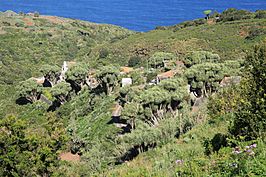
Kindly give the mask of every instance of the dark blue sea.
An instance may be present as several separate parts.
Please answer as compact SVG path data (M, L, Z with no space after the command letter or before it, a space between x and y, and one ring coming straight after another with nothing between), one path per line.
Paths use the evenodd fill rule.
M188 20L204 17L203 11L209 9L221 12L226 9L232 7L240 9L245 9L253 11L260 9L266 9L266 0L0 0L0 11L11 10L18 12L22 11L25 12L31 12L36 11L46 15L53 15L78 19L101 23L115 24L132 30L141 31L146 31L154 29L157 26L163 26L176 24Z

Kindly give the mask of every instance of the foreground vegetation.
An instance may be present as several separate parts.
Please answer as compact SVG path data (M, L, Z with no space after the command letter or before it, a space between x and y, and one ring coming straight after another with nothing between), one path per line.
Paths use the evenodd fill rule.
M214 13L209 20L200 19L170 27L159 27L155 30L145 33L138 33L110 25L98 25L80 21L46 16L6 13L1 13L0 22L5 25L0 28L1 45L0 58L1 75L0 80L0 117L0 147L0 176L180 176L264 176L266 171L265 136L266 127L265 122L265 100L266 50L265 11L252 12L229 9L221 14ZM81 157L78 162L59 160L66 151ZM124 85L123 78L132 78L132 83ZM60 68L64 61L69 61L67 70ZM125 70L125 66L131 66Z

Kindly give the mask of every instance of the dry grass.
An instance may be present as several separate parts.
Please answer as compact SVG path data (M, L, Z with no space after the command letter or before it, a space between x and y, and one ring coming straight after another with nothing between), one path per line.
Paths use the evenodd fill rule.
M54 16L40 16L39 18L48 20L50 22L56 24L62 24L67 22L69 21L62 18Z

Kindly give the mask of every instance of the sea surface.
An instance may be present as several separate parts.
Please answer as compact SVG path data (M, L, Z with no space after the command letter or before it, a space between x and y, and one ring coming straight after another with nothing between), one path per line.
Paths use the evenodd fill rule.
M58 16L78 19L100 23L105 23L117 25L133 30L140 31L146 31L154 29L157 26L162 26L173 25L188 20L204 17L203 11L211 9L211 10L221 12L226 9L231 7L239 9L244 9L254 11L258 9L266 9L266 0L0 0L0 11L12 10L16 12L32 12L37 11L41 14Z

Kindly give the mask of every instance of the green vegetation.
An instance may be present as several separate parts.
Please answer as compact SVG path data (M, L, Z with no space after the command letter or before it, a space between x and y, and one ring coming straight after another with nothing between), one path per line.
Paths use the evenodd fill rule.
M101 87L105 92L106 94L110 94L113 90L118 84L118 76L119 70L114 66L110 65L108 66L104 66L98 70L98 72L96 74L97 79Z
M21 13L8 16L4 13L0 13L0 74L0 162L0 176L265 176L266 167L265 110L265 90L266 52L265 11L248 12L243 10L229 9L221 14L206 12L208 18L186 22L170 27L161 27L146 33L137 33L116 26L102 25L56 17L43 16L37 13L30 15ZM132 83L124 86L123 79L132 79Z
M68 83L64 81L61 82L57 84L51 89L51 93L53 97L54 97L62 104L66 102L67 101L67 97L69 93L71 90L71 85Z
M0 140L1 148L0 153L1 161L0 172L1 176L32 176L41 175L45 176L53 174L56 170L59 165L58 156L58 152L67 141L67 137L65 133L63 124L58 120L54 114L48 114L41 117L45 119L44 123L41 125L34 124L34 126L31 125L26 121L21 120L14 116L8 116L0 120L1 133Z
M37 83L36 82L36 81L32 79L27 79L29 80L23 81L19 84L19 88L16 90L19 90L19 96L22 97L26 98L28 101L32 102L32 103L37 101L39 96L40 96L42 89L42 87Z
M148 60L148 62L151 67L156 69L162 67L162 68L166 67L166 62L174 59L175 56L171 53L159 52L157 52L153 54Z
M240 109L236 111L236 116L234 120L232 130L231 128L231 133L236 136L244 136L245 139L250 140L265 136L266 127L266 123L265 119L266 115L265 105L265 92L266 84L265 86L266 64L266 46L265 44L261 46L256 46L254 53L252 53L247 57L246 64L247 78L246 82L243 87L244 91L242 96L245 99L241 101L239 105Z
M137 56L133 56L129 59L128 64L129 67L134 67L139 65L141 62L141 58Z
M75 65L71 68L69 70L66 74L66 80L68 80L73 86L74 84L74 89L78 91L84 87L86 83L86 77L88 73L87 69L86 68L86 64L85 66L82 64L77 64L79 65Z
M50 82L51 85L55 85L58 80L59 80L60 74L60 68L57 66L56 65L52 66L48 65L44 65L44 67L43 65L40 71L43 75L46 80Z
M128 30L118 27L110 25L101 25L75 20L45 16L41 16L37 17L28 15L17 15L13 17L7 17L3 14L0 18L1 29L0 30L1 39L0 44L1 59L0 66L0 83L13 84L18 81L24 80L32 76L37 76L41 75L40 71L40 67L47 64L50 65L61 65L64 60L68 61L75 60L87 60L91 58L90 55L91 49L96 46L99 46L104 43L109 42L115 38L121 37L119 38L125 37L134 33ZM16 23L24 24L21 27L17 27Z
M205 10L204 13L206 16L206 18L207 20L212 12L211 10Z

